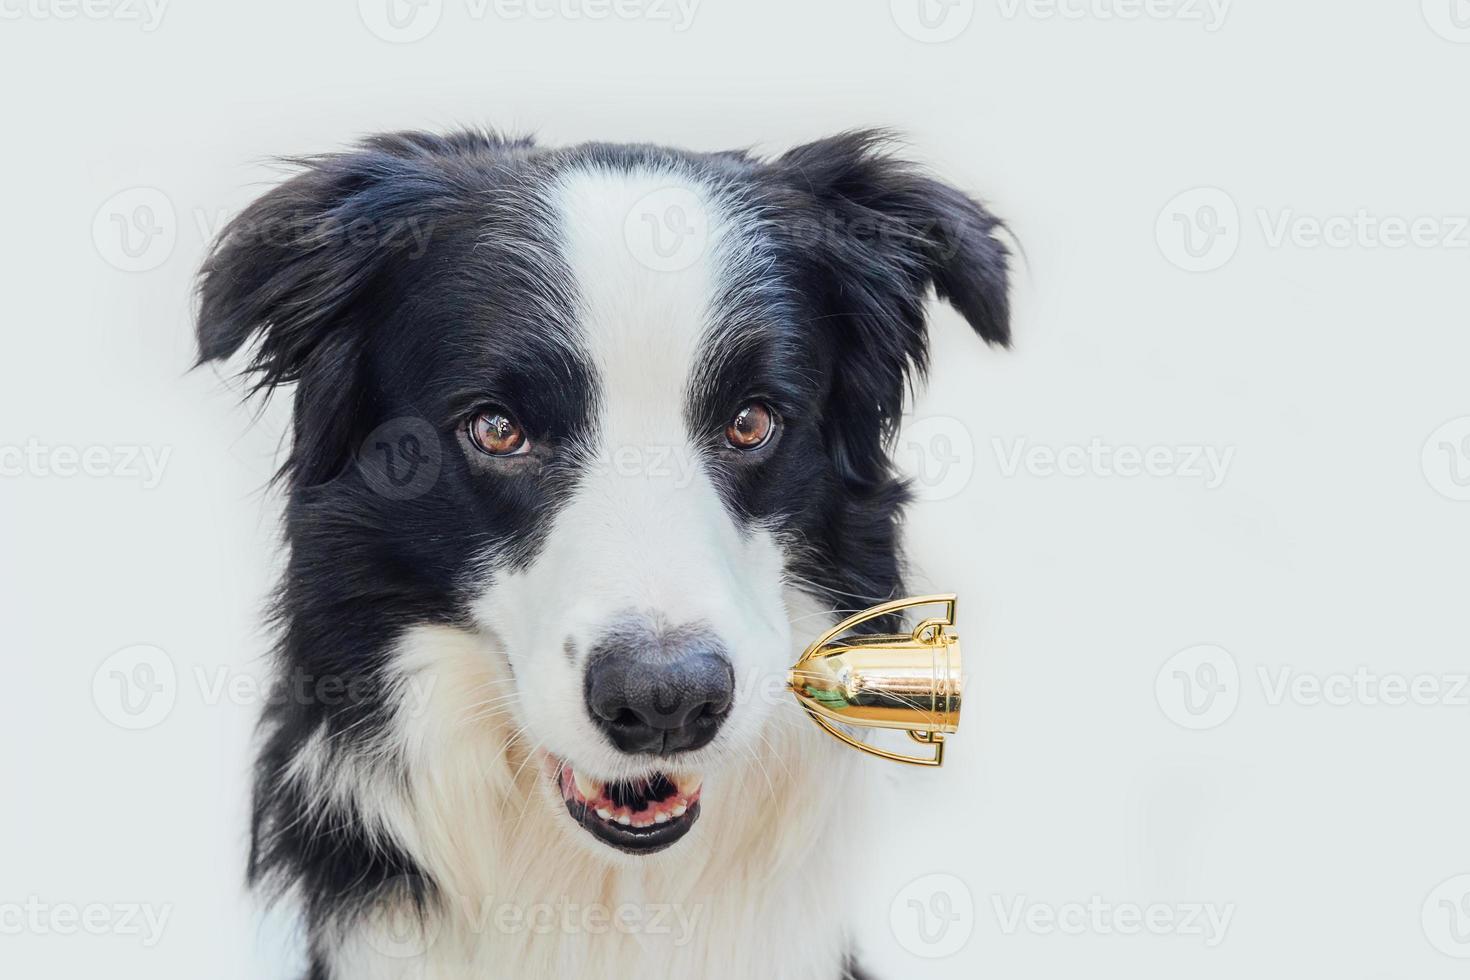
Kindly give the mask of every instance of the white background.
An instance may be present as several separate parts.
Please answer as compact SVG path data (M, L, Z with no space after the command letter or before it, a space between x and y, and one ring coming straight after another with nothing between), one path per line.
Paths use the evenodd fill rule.
M775 150L850 126L891 125L908 134L914 155L1006 216L1025 250L1014 280L1016 350L988 352L948 309L935 314L935 371L897 453L927 481L908 525L917 584L959 591L971 682L963 729L942 772L892 772L892 849L862 854L861 943L876 974L894 977L1464 977L1470 951L1470 805L1466 550L1470 537L1470 335L1467 325L1470 4L1457 0L1243 2L1212 8L1193 0L950 0L824 3L701 0L686 23L671 5L596 19L588 8L429 0L396 32L384 1L173 3L158 11L110 0L0 0L4 127L0 406L0 589L6 635L0 702L5 805L0 806L0 911L42 903L39 923L0 917L0 976L282 977L290 931L255 920L242 884L252 694L218 697L217 680L259 678L266 641L258 616L274 576L277 501L264 490L286 422L280 403L257 423L214 371L191 372L191 279L210 233L275 179L266 158L334 149L371 130L480 124L535 131L546 144L597 138ZM1275 688L1282 678L1331 679L1356 671L1437 691L1425 704L1378 704L1373 685L1327 702ZM139 679L137 656L175 671L145 730L124 730L112 672ZM110 917L95 934L64 935L66 912L93 904L146 906L170 915L156 944ZM1129 476L1079 450L1169 448L1152 474ZM64 476L68 448L104 447L106 474ZM1050 931L1044 917L1087 902L1123 911ZM1126 934L1128 906L1174 918L1164 934ZM169 454L158 480L120 464L133 449ZM1194 903L1231 917L1223 936L1183 922ZM1183 464L1206 446L1230 462L1214 481ZM1047 451L1081 465L1049 470Z

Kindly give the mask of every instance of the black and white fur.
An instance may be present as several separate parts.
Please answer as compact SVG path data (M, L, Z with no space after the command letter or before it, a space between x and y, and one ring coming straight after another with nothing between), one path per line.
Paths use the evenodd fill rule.
M259 388L294 385L294 433L284 470L289 561L277 602L281 696L266 714L255 789L251 880L303 903L314 980L487 977L781 977L836 980L853 967L841 903L856 782L875 766L816 730L779 689L786 666L835 614L903 593L897 527L906 495L887 454L910 378L926 365L926 301L931 288L992 344L1008 343L1007 258L995 218L972 199L890 155L882 134L852 132L769 158L606 143L551 150L481 132L379 135L344 153L299 160L300 174L256 201L224 233L201 271L200 361L222 359L247 346ZM672 626L695 623L722 642L737 678L735 702L713 743L673 759L624 755L596 730L583 703L585 661L605 632L632 615ZM625 855L580 830L547 772L560 760L609 780L668 770L703 773L702 816L686 837L656 855ZM667 193L697 204L708 243L687 268L653 269L629 247L629 214ZM503 905L530 911L540 905L680 910L691 929L514 929L493 916ZM487 402L512 409L535 449L509 466L466 444L465 416ZM727 418L753 397L775 408L782 426L773 446L746 458L719 444Z

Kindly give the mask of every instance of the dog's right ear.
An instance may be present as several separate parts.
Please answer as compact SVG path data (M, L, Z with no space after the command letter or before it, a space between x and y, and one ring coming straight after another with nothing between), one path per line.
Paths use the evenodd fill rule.
M254 202L224 229L200 270L197 332L199 364L230 357L254 337L258 342L247 370L255 375L255 388L272 389L283 383L298 382L327 350L344 351L353 312L370 294L374 277L389 257L411 247L433 215L423 207L437 180L423 156L416 160L389 152L376 142L359 151L292 161L304 171Z
M403 187L388 178L402 172L402 162L364 152L297 161L306 170L254 202L224 229L202 267L199 280L198 363L227 359L253 339L254 347L245 371L252 376L251 391L269 394L282 384L295 383L293 437L280 476L305 487L331 480L348 463L355 443L363 319L358 312L371 296L375 278L387 257L401 247Z
M308 484L332 477L351 448L363 338L383 306L373 303L384 287L385 270L398 258L420 258L438 224L464 212L453 169L465 160L521 144L486 133L465 132L441 137L417 132L372 137L350 152L290 161L302 171L253 203L223 230L199 272L198 364L225 359L254 341L246 372L253 376L252 391L270 392L282 384L296 383L293 447L284 472Z

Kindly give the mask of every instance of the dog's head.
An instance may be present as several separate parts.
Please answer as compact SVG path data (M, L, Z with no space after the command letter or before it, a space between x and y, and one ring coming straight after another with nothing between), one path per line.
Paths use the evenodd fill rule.
M931 289L955 306L987 342L1007 342L1006 254L994 218L972 199L891 157L875 134L850 134L803 146L772 160L599 144L553 151L479 134L376 137L352 152L307 160L301 173L248 208L225 233L202 273L201 360L225 358L253 341L252 368L264 388L295 382L294 436L286 469L291 562L283 592L286 668L307 676L346 675L386 692L397 638L420 624L451 625L483 638L482 657L504 662L505 688L488 692L550 761L546 779L592 836L625 852L655 851L682 837L699 813L699 774L754 754L774 706L769 682L791 664L794 631L814 635L822 622L793 623L788 599L799 591L829 608L871 605L901 588L894 524L905 495L886 454L910 378L926 364L925 302ZM273 763L288 769L290 738L390 724L369 699L287 708Z

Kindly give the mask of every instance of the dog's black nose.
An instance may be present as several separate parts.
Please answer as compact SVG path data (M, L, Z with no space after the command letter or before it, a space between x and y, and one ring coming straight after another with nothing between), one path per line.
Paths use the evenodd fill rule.
M640 627L615 629L592 649L586 671L585 700L592 718L619 750L630 753L670 754L697 749L710 742L730 710L734 696L734 678L731 663L720 643L708 633L699 629L656 630Z

